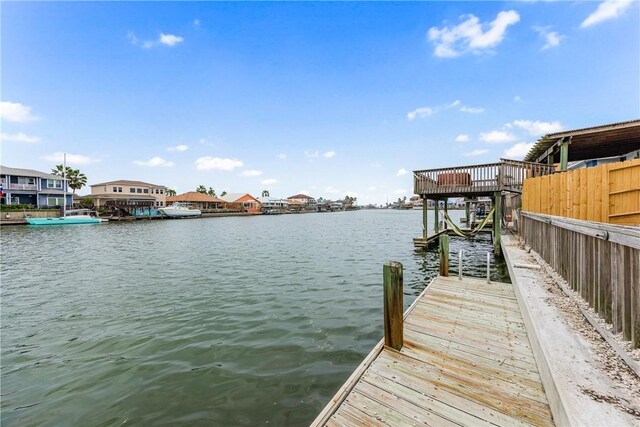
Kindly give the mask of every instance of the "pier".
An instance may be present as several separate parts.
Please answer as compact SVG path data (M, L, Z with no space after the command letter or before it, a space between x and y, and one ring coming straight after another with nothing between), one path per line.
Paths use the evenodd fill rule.
M470 201L479 197L489 197L492 201L492 233L495 253L500 255L500 229L502 222L502 197L503 193L521 194L525 179L552 174L555 169L554 165L527 162L504 159L497 163L442 168L414 171L414 193L420 196L423 200L423 236L414 239L414 247L424 247L436 237L440 231L439 205L440 201L444 201L443 216L447 216L447 199L454 197L465 197L466 224L472 224L469 207ZM434 235L428 235L427 212L428 200L435 200L434 211Z
M530 425L553 426L553 419L518 303L512 285L466 277L436 277L419 296L403 315L398 316L398 302L402 308L401 273L398 281L398 263L385 264L385 339L381 340L313 422L312 426L387 425Z

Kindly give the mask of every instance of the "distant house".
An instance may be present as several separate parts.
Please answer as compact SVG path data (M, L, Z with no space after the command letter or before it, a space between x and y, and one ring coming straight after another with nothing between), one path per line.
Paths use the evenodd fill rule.
M275 210L284 210L288 209L289 205L289 200L270 197L261 197L257 199L260 202L262 211Z
M195 191L192 191L174 196L168 196L165 203L170 204L177 202L189 204L192 207L199 209L221 209L228 203L219 198Z
M311 208L304 202L298 200L292 199L288 199L289 209L290 211L294 211L299 212L306 210L312 210L310 209L316 210L317 209L315 203L312 208Z
M115 207L127 209L136 208L154 208L166 206L166 187L161 185L153 184L140 181L122 180L115 180L91 185L91 196L94 200L95 207Z
M253 213L261 213L261 205L259 200L247 193L228 193L221 197L221 199L227 202L232 203L239 203L242 205L246 212Z
M316 210L316 206L317 204L316 199L307 195L303 194L297 194L292 196L288 197L289 200L298 201L296 202L301 202L304 204L304 208L310 210Z
M34 170L0 166L0 180L2 187L2 195L0 203L9 205L14 204L28 204L38 207L55 207L65 205L64 191L68 190L66 181L60 176ZM70 206L72 203L72 194L67 194L66 201L66 205Z

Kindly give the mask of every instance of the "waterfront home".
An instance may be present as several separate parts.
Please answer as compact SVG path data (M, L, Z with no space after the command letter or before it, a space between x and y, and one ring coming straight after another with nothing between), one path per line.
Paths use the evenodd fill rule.
M194 191L189 192L184 193L174 196L168 196L165 202L169 205L176 202L188 204L190 207L200 209L221 209L228 203L219 198L211 196L210 195Z
M304 202L298 200L290 199L289 198L288 203L289 211L294 212L311 211L315 211L318 207L314 204L312 208L307 204Z
M317 208L317 204L316 199L310 196L303 194L297 194L287 198L288 200L298 202L302 202L303 204L304 209L311 210L316 210ZM298 205L297 202L296 205Z
M9 205L14 204L28 204L37 207L54 207L61 206L65 203L64 194L68 190L66 181L60 176L34 170L0 166L0 177L2 188L2 195L0 203ZM66 200L66 205L70 206L72 203L72 195L67 193Z
M91 185L91 196L94 200L94 204L96 208L103 207L113 207L129 209L130 208L154 208L166 206L166 187L161 185L153 184L140 181L124 180L115 180Z
M259 197L258 200L261 205L261 209L263 212L274 211L274 210L279 211L284 211L288 209L290 204L289 200L285 199L276 198L270 197Z
M261 205L258 199L247 193L228 193L221 197L221 199L227 202L232 203L240 203L243 207L246 212L253 213L261 213Z

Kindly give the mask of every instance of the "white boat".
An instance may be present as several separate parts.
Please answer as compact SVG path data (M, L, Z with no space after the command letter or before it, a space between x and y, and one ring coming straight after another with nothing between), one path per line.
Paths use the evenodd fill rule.
M169 217L186 217L199 216L203 213L198 209L191 208L188 204L176 202L167 207L157 209L160 213Z

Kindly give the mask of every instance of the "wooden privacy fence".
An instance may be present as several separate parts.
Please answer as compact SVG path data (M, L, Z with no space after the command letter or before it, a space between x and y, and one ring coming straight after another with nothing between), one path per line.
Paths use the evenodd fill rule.
M640 228L605 224L564 218L527 212L521 212L522 235L526 243L534 250L558 273L567 281L572 289L580 294L599 315L612 325L614 334L622 332L625 339L631 341L634 347L640 347Z
M570 218L624 225L640 225L640 158L623 162L607 164L595 167L579 169L524 180L522 199L522 211L554 215Z

